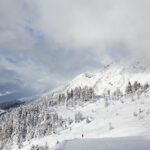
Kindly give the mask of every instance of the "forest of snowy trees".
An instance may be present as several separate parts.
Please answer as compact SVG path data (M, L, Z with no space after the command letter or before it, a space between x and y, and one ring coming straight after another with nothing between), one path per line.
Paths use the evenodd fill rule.
M129 94L133 94L137 92L137 91L142 92L146 90L148 87L149 89L149 85L150 84L146 83L143 85L140 83L136 81L132 84L131 83L130 81L129 81L127 86L125 90L125 93L129 95Z
M110 100L118 100L123 96L133 96L135 94L139 95L144 92L144 91L150 87L150 85L148 83L142 84L136 81L132 84L130 81L129 81L126 87L125 86L125 90L124 92L122 91L118 88L112 92L108 89L104 91L103 96L106 101L109 99Z
M13 142L17 143L19 148L21 148L24 141L29 141L34 138L39 138L48 135L57 133L57 129L63 129L65 125L66 127L66 122L64 122L63 118L59 116L58 115L55 111L50 111L49 107L50 108L61 105L65 105L67 107L65 108L81 105L86 102L92 101L94 98L94 90L91 88L86 87L82 88L81 87L77 87L74 89L69 90L65 93L54 94L50 94L48 95L43 97L39 100L29 104L20 106L20 107L12 109L11 111L4 114L0 116L0 141L2 141L1 148L2 150L6 145L8 146L12 144L13 144ZM80 119L78 115L75 116L76 122ZM71 123L70 119L68 122Z

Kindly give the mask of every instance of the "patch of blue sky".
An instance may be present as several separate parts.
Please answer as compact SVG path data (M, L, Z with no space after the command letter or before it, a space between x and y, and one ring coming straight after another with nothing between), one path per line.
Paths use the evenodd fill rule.
M25 29L30 35L31 36L34 38L35 38L39 40L43 40L44 39L44 35L39 31L36 30L29 26L26 26Z

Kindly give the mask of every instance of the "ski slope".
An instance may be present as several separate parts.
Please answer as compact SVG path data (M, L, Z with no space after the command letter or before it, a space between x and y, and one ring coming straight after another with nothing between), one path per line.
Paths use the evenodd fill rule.
M138 137L127 137L123 138L113 138L95 139L89 139L79 140L77 139L65 141L56 148L53 150L149 150L150 148L150 140L145 139Z
M31 142L25 142L24 145L23 150L30 150L31 146L34 145L43 145L48 144L50 150L54 149L58 141L60 143L66 140L68 140L81 139L81 135L84 134L84 138L87 139L93 139L98 138L96 139L123 137L134 137L132 136L139 137L150 138L149 134L150 132L150 89L149 89L138 98L137 98L136 94L132 99L131 97L125 98L127 97L123 97L119 100L114 101L112 100L108 100L109 104L106 108L105 103L105 99L101 98L92 103L85 103L85 105L74 108L65 108L64 106L53 108L55 112L57 112L59 116L62 116L64 120L65 119L70 118L74 120L75 113L80 111L83 115L83 119L84 120L79 123L77 123L73 122L72 124L68 125L66 126L68 127L63 130L58 130L56 134L54 134L44 137L45 138L35 139L31 140ZM89 117L91 122L89 123L86 122L86 117ZM18 149L14 145L13 150Z

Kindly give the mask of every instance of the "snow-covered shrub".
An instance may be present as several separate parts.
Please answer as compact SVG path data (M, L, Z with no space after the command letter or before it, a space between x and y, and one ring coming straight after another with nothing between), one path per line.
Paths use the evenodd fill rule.
M86 123L90 123L91 121L88 116L86 119Z
M71 118L68 118L68 125L70 125L74 122L73 121Z
M92 109L92 113L96 113L96 110Z
M143 99L140 103L141 104L143 105L144 103Z
M132 92L132 86L130 81L129 80L127 87L126 85L125 93L127 94L131 94Z
M139 115L139 120L143 119L144 117L144 115Z
M123 105L124 101L122 100L120 100Z
M32 145L31 149L29 150L40 150L38 145L34 146L36 145Z
M146 113L148 116L150 114L150 110L147 110Z
M143 111L140 107L139 109L139 114L141 114L144 110Z
M83 116L81 112L77 112L75 115L75 122L78 123L82 121L83 120Z
M57 139L56 145L58 145L60 143Z
M133 116L136 117L139 115L135 112L133 112Z
M131 101L134 102L136 100L132 97Z
M116 113L116 116L120 115L118 114L120 113Z
M104 106L107 107L110 105L107 98L104 99L105 103Z
M144 90L148 89L149 88L149 84L147 83L145 83L144 86Z
M123 94L119 88L118 88L113 92L112 97L112 99L115 100L119 100L122 96Z
M108 107L109 105L108 101L105 101L105 107Z
M47 144L46 142L44 146L34 145L33 144L30 150L49 150L49 148Z
M113 130L114 128L110 122L109 125L109 130Z

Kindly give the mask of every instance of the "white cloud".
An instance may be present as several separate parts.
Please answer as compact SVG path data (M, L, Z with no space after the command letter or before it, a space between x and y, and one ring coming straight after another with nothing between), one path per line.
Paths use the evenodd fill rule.
M91 51L100 52L105 51L109 55L108 50L113 46L122 43L127 47L130 52L134 54L137 53L141 55L144 51L146 54L149 53L150 43L149 45L150 36L150 32L149 28L150 22L149 18L150 10L149 8L150 2L146 0L140 1L132 0L125 0L121 1L117 0L112 1L98 0L91 1L87 0L80 1L66 0L58 1L60 0L45 0L44 2L41 0L35 1L39 8L40 16L36 22L36 26L42 30L48 38L53 40L56 44L60 44L65 47L72 49L80 49L84 50L90 47Z
M121 59L130 57L130 59L149 59L150 53L150 29L149 31L150 22L149 17L150 11L149 7L150 1L146 0L139 1L135 0L88 0L32 0L1 0L0 5L0 67L6 69L0 70L1 75L0 84L4 84L10 82L21 82L22 86L29 87L38 91L46 89L49 87L55 87L63 82L84 71L97 68L103 63L105 64L116 59ZM13 76L9 75L10 69L13 73Z
M16 91L7 91L3 93L0 93L0 97L3 96L4 96L14 93Z

